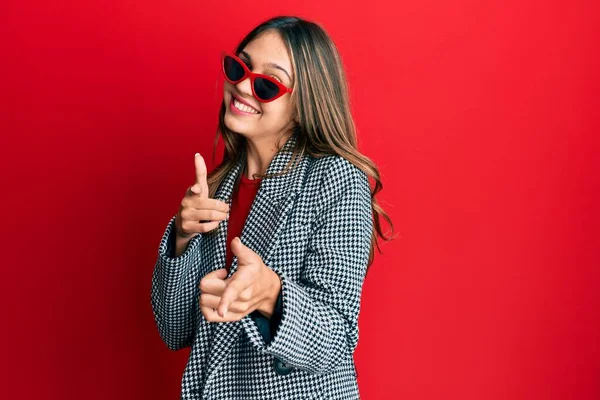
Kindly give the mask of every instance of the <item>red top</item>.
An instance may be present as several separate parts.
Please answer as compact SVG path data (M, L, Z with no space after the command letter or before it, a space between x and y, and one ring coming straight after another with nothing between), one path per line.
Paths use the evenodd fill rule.
M233 254L230 248L231 241L237 236L240 236L251 207L256 194L260 186L261 178L255 179L250 179L242 172L241 180L237 190L233 195L229 216L228 225L226 253L226 268L228 273L233 260Z

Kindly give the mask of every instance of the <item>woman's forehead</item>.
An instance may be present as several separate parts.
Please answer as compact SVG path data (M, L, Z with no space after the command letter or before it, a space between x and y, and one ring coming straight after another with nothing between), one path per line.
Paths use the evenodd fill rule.
M249 55L253 63L254 64L275 63L285 68L286 70L291 71L292 69L291 61L285 44L278 33L272 32L267 32L260 35L247 44L242 50Z

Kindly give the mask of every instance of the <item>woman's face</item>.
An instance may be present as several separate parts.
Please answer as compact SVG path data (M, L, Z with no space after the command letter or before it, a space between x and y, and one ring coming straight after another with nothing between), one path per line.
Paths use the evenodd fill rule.
M289 126L292 118L291 94L288 93L271 102L265 103L260 102L253 96L250 78L246 79L234 85L224 79L224 103L226 107L224 122L229 129L242 135L249 139L258 139L271 136L276 137ZM287 87L292 88L294 77L291 62L285 45L279 34L274 31L269 31L260 35L247 44L238 56L247 64L252 72L266 74L280 81ZM247 112L236 109L231 97L235 97L243 103L247 104L256 112ZM274 67L273 63L282 68Z

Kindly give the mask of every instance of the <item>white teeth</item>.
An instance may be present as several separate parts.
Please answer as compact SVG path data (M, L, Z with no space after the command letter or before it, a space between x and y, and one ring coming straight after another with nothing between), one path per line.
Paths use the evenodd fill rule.
M238 101L237 99L233 98L233 103L236 108L242 111L255 114L258 114L258 112L252 108Z

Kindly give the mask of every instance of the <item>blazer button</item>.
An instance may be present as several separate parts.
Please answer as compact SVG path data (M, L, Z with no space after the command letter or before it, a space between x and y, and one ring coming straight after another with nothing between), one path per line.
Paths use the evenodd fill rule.
M292 372L294 368L288 364L285 363L281 360L276 357L274 359L274 368L277 373L281 375L286 375Z

